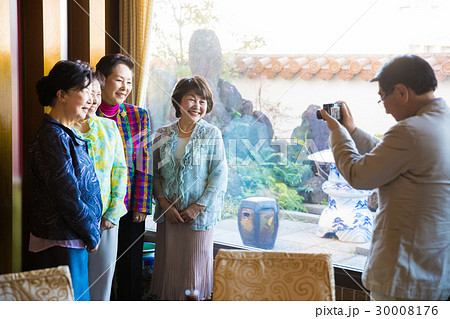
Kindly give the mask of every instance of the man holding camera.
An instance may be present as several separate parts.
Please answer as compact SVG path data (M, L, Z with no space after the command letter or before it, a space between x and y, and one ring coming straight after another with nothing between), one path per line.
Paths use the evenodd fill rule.
M353 188L360 189L370 189L379 188L379 212L375 217L373 235L370 251L362 278L365 287L371 290L372 298L376 300L447 300L450 292L450 110L444 100L433 95L437 85L433 69L427 62L418 56L406 55L394 58L385 65L371 81L378 81L380 101L384 106L387 114L391 114L398 123L388 130L382 140L376 139L355 126L351 113L345 102L341 102L341 118L340 123L324 110L319 111L331 132L330 144L338 170Z

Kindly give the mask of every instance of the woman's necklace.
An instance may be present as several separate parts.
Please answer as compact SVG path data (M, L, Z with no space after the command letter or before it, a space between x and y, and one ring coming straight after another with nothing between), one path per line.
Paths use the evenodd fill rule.
M178 127L181 132L185 134L189 134L193 132L195 130L196 124L193 129L189 131L185 131L181 128L180 121L178 121L177 124Z
M108 118L112 118L116 117L119 112L120 108L118 108L116 112L112 115L107 116L109 115L107 115L103 112L102 112L104 116Z

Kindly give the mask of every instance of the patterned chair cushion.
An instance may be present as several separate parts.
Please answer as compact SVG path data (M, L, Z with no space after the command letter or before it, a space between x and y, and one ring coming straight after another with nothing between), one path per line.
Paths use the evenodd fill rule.
M325 254L309 254L278 252L257 252L238 250L220 250L216 257L214 265L213 300L231 301L276 300L280 301L297 300L315 300L328 301L335 300L334 273L330 256Z
M68 266L61 266L54 268L42 269L24 272L0 275L0 300L15 301L15 300L38 301L62 300L69 301L73 301L74 297L70 272Z

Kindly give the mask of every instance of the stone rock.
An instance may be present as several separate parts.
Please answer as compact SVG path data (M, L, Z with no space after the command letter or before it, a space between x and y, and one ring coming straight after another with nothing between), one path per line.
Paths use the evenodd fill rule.
M146 97L146 103L148 112L149 112L152 129L153 133L160 127L166 124L170 111L173 107L171 101L171 93L177 81L176 77L163 69L155 68L150 72L150 80L147 88Z
M234 170L229 170L227 193L232 196L238 196L242 195L241 192L241 176Z
M226 107L221 99L218 91L216 86L211 83L210 79L206 78L207 81L213 94L214 99L214 103L213 110L203 118L208 122L216 126L223 132L225 128L228 124L231 119L231 114L233 113L227 111Z
M304 201L309 203L316 204L323 204L323 203L328 201L328 196L322 189L322 185L326 180L323 178L318 176L314 176L312 177L306 181L304 186L312 189L312 191L310 192L302 192L301 194L305 199Z
M217 86L222 69L222 56L220 43L217 36L213 30L201 29L194 31L189 43L189 65L193 75L199 75L210 80L212 85Z
M320 151L329 148L328 141L330 132L326 125L325 121L317 119L316 115L316 111L321 108L317 105L310 105L307 109L302 115L302 124L293 130L292 137L297 139L304 140L305 138L309 139L313 141L315 146L313 151Z
M273 133L264 123L258 121L252 116L243 115L245 116L233 118L223 132L225 147L229 156L236 156L242 159L246 159L250 155L251 151L255 151L265 160L264 154L267 154L268 149L272 154L273 150L270 146L270 143ZM228 160L232 163L232 158Z
M257 122L259 122L263 124L267 127L267 131L269 135L269 139L272 140L274 133L273 127L270 120L263 112L256 110L253 112L253 116Z
M368 198L368 207L372 212L376 212L378 207L378 191L374 191Z
M242 103L242 98L235 86L220 78L222 70L222 56L220 43L218 38L213 30L199 29L194 32L190 40L189 47L189 66L193 75L200 75L206 79L212 91L214 99L214 106L212 111L203 118L210 123L217 126L223 132L231 119L234 109L241 113Z
M242 99L241 103L242 105L242 110L241 114L244 115L252 115L253 113L253 104L250 100Z
M243 106L243 101L241 95L235 86L223 79L218 80L217 90L221 101L224 105L225 109L229 112L237 111L242 114Z

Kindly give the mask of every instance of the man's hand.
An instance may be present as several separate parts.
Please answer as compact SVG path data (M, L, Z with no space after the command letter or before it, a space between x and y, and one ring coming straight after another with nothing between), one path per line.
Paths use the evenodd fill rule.
M184 221L175 207L165 198L158 198L158 201L162 208L164 212L164 215L167 221L172 224L179 223L184 223Z
M320 110L321 116L325 119L327 123L327 127L332 131L337 128L339 128L342 124L348 131L351 135L356 129L356 127L354 123L353 117L350 110L347 105L346 102L342 101L338 101L335 103L340 103L341 105L341 114L342 118L341 118L340 122L333 118L323 109Z
M328 127L330 131L333 131L335 129L340 127L341 126L339 122L328 114L326 110L322 109L320 111L322 118L326 121L327 127Z
M144 221L145 221L146 218L148 214L133 211L133 222L136 223L140 223Z
M103 217L102 216L101 222L101 226L100 224L101 231L102 231L114 228L116 225L107 219Z
M193 222L198 215L205 209L205 206L197 205L199 204L194 203L181 212L180 215L184 222L189 224Z
M354 120L350 110L346 103L343 101L336 102L341 104L342 121L341 119L341 121L342 125L347 129L350 134L352 134L356 129L356 125L354 124Z

